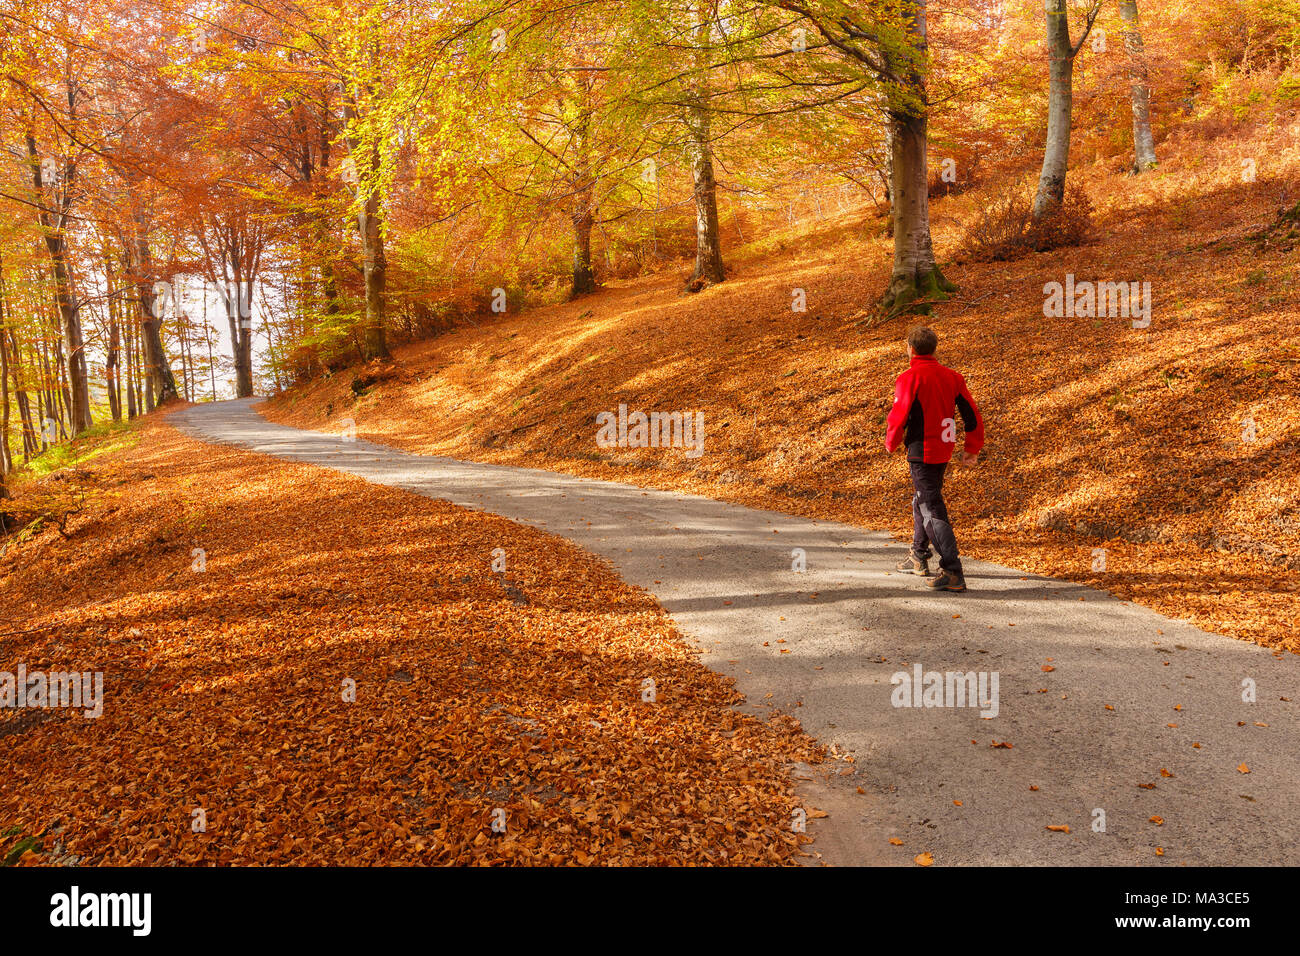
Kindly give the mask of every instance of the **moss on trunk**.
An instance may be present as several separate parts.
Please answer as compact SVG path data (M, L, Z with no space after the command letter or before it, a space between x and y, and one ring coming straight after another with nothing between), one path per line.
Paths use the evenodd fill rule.
M887 319L906 313L913 314L929 314L931 305L935 302L948 300L958 287L944 276L936 263L928 268L923 268L912 274L894 274L882 301L882 308Z

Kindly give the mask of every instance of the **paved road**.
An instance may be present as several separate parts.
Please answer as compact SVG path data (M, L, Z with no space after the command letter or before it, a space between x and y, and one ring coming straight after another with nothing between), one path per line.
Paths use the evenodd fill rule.
M926 850L937 864L1299 864L1300 752L1296 715L1300 697L1300 660L1199 630L1077 584L1030 576L1003 566L967 561L968 593L932 595L918 578L892 572L905 547L884 533L721 503L710 499L540 471L405 453L385 446L267 423L243 400L191 407L169 419L192 435L482 509L564 536L612 561L628 581L652 591L684 632L699 643L704 664L736 679L753 712L782 709L843 758L795 770L804 802L830 814L807 822L819 861L836 864L906 864ZM969 706L895 707L892 676L920 665L923 671L998 673L997 716ZM795 548L806 554L806 572L792 571ZM1256 685L1256 703L1242 701L1247 678ZM1093 829L1104 810L1104 833Z

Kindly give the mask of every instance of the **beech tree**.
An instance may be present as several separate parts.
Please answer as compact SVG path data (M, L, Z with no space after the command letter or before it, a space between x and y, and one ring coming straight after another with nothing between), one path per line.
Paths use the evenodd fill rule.
M890 282L881 301L886 314L927 309L929 302L948 298L957 288L943 274L934 256L930 229L928 159L927 154L929 107L926 80L930 67L927 37L927 0L907 0L883 19L842 0L780 0L779 7L796 12L810 21L832 50L866 70L880 91L885 111L890 159L890 189L894 258Z
M490 187L483 195L489 214L513 221L525 218L524 234L530 237L541 224L559 216L568 221L570 261L570 297L588 294L598 289L592 234L633 214L636 209L629 185L640 170L637 159L647 138L648 112L629 94L634 78L619 38L596 9L567 21L539 22L525 16L508 31L502 26L474 42L477 49L493 52L480 66L485 95L482 127L468 138L480 152L478 169Z
M62 119L54 128L74 126L81 96L69 72L65 76L57 107L33 87L26 88L32 105L23 111L24 137L32 180L32 190L43 240L48 254L62 339L60 361L66 363L68 379L68 412L71 431L75 434L91 426L89 382L79 304L74 287L68 240L68 231L74 203L79 194L77 175L80 149L73 135L63 139L51 134L54 145L43 148L38 143L36 110L63 113Z
M174 375L164 350L161 327L164 316L158 305L155 287L157 281L149 241L149 224L145 213L137 207L132 218L127 258L129 274L137 291L134 301L136 305L144 371L144 411L149 411L170 398L178 397Z
M1086 40L1101 9L1100 0L1093 0L1085 15L1084 27L1076 44L1071 42L1068 0L1045 0L1045 20L1049 68L1048 120L1044 156L1038 187L1032 209L1033 219L1040 220L1054 213L1064 199L1073 115L1073 76L1075 59Z
M10 429L9 362L6 340L7 334L7 306L3 282L3 261L0 257L0 500L7 495L4 484L5 477L14 467L9 441Z
M712 83L713 33L718 17L718 4L715 0L711 3L699 2L695 4L690 36L694 57L694 75L687 80L683 121L688 135L688 147L692 176L692 194L696 224L696 259L692 278L714 283L722 282L725 277L722 255L717 198L717 186L713 162L712 119L710 97Z
M251 397L254 393L252 358L252 317L253 291L258 280L267 239L267 226L249 209L243 208L231 197L203 215L197 238L203 250L206 276L215 287L225 309L233 348L237 397Z
M362 21L374 35L355 45L352 56L344 60L348 67L339 81L346 123L345 136L349 152L345 180L354 189L357 221L362 253L365 306L362 356L366 359L388 357L385 325L386 309L387 258L385 254L383 213L381 209L383 169L383 128L363 123L363 117L372 117L378 108L378 76L380 7L375 6Z
M1148 80L1145 50L1140 28L1137 0L1118 0L1119 11L1125 25L1124 40L1129 69L1135 155L1134 172L1139 173L1155 168L1157 162L1153 140L1150 113L1150 101L1151 93Z

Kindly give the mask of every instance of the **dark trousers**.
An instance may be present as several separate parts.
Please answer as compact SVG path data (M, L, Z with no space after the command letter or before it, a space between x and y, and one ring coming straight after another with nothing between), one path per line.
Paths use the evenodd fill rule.
M941 570L960 575L962 567L955 538L942 494L942 488L947 464L929 464L908 461L914 490L912 502L914 523L913 552L918 558L927 559L931 556L931 546L938 552Z

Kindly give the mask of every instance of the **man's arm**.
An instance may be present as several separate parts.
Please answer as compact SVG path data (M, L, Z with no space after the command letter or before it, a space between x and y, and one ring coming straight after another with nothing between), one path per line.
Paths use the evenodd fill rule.
M896 382L894 403L887 417L885 445L887 451L892 453L900 446L904 439L907 421L913 397L912 376L906 372L899 376Z
M963 461L972 462L984 445L984 421L963 377L957 373L958 393L956 399L956 407L962 419L965 434Z

